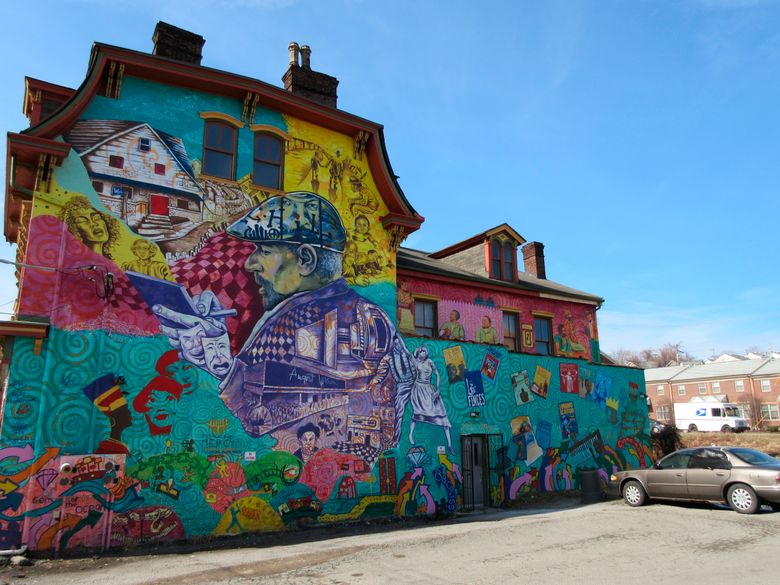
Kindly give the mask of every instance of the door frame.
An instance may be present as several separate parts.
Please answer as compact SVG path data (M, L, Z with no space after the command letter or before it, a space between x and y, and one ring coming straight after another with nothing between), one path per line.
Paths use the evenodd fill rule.
M484 506L500 506L503 502L496 499L495 494L500 492L500 484L503 473L502 461L503 451L503 434L483 434L475 433L473 434L461 435L461 466L463 479L462 486L464 510L474 510L477 505ZM474 477L470 446L474 439L478 439L481 443L482 457L482 472L481 477ZM481 483L483 498L482 503L478 504L474 500L475 488Z

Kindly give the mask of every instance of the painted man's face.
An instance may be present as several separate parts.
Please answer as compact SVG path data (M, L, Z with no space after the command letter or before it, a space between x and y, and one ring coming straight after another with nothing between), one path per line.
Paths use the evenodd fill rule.
M227 333L219 337L210 338L204 339L203 344L205 363L206 368L210 373L219 378L224 378L227 374L231 366L232 359L228 334Z
M302 434L300 439L301 449L304 454L313 454L316 450L316 444L317 438L315 433L311 431L307 431Z
M360 217L355 222L355 228L358 234L367 234L369 230L370 225L367 219Z
M452 322L456 322L458 319L458 314L456 311L452 311L450 315L450 321Z
M260 286L260 291L267 311L292 294L300 290L302 279L298 262L298 258L293 248L284 244L256 244L256 250L246 261L245 268L253 273L255 280Z
M485 317L482 318L482 326L483 328L487 328L490 327L491 323L489 318L485 316Z
M72 216L74 225L85 242L94 243L103 243L108 241L109 235L106 223L102 216L97 211L87 208L82 208L75 211Z

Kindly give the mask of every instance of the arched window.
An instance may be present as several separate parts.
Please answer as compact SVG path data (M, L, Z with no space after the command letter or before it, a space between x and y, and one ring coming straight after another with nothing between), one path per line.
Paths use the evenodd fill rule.
M492 239L490 245L490 278L501 279L501 268L502 264L501 259L501 245L499 239Z
M234 180L236 143L236 129L232 126L225 123L213 121L205 122L203 163L202 172L206 175L232 180Z
M490 277L496 279L512 282L516 281L516 245L514 241L501 239L495 237L490 240Z
M503 245L503 270L502 279L506 281L514 281L516 273L515 259L516 253L516 247L512 241L506 241Z
M256 133L254 140L254 157L252 179L254 185L279 190L283 190L283 165L284 141L280 138L271 134L263 133Z

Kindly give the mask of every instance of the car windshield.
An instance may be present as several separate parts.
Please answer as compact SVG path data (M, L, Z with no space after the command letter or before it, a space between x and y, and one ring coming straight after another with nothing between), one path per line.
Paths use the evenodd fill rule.
M726 417L727 416L739 417L741 416L738 408L736 407L730 406L724 408Z
M752 465L780 465L780 460L765 453L756 450L744 448L733 448L728 451L733 455L745 462Z

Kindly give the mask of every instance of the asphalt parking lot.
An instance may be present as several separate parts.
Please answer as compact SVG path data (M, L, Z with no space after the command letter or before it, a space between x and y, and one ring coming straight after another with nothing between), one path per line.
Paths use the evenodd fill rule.
M163 584L308 584L312 585L391 584L556 584L652 583L681 582L691 585L719 583L774 584L780 582L776 558L780 543L780 515L765 508L758 515L739 515L724 506L659 504L633 509L617 499L585 506L570 497L514 510L469 515L453 520L383 527L375 532L366 527L351 534L330 535L325 529L278 541L221 550L180 550L176 553L126 557L103 557L66 561L40 561L32 568L5 568L0 577L10 583L77 585L105 582L114 585Z

